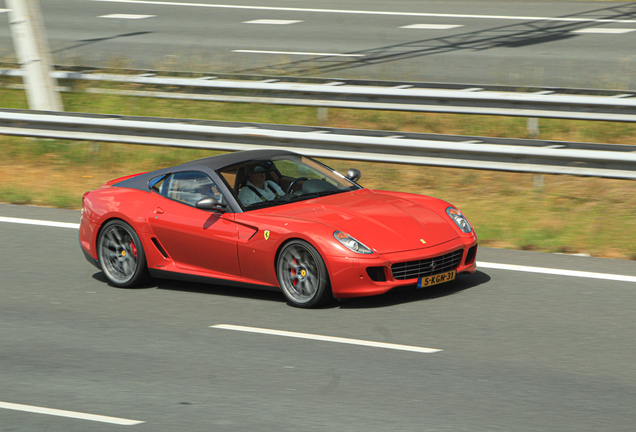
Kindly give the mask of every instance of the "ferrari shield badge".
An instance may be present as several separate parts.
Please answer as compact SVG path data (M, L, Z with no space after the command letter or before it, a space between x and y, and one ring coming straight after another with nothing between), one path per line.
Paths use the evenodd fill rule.
M422 244L426 244L426 241L424 239L420 239L420 241Z
M270 236L270 232L269 230L265 230L264 232L264 236L265 240L268 240Z

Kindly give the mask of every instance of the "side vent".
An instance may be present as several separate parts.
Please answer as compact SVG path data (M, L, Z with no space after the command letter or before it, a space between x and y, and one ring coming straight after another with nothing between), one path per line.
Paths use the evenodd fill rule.
M372 281L379 282L386 282L386 277L384 269L384 267L367 267L366 271Z
M465 265L469 265L473 263L476 257L477 245L475 245L469 249L466 256Z
M150 238L157 249L164 258L168 259L169 257L167 253L156 238Z

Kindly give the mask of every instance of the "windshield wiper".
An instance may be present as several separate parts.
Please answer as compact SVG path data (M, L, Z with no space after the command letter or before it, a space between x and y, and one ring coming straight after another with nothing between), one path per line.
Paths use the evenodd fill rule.
M248 210L258 209L263 208L280 205L284 204L289 201L284 201L272 200L270 201L266 201L253 203L244 207Z
M294 197L290 200L294 202L316 198L346 192L347 190L336 189L338 190L332 190L320 191L305 193L301 195Z
M348 191L348 189L336 189L332 190L327 190L319 192L315 192L316 195L320 197L325 196L336 194Z

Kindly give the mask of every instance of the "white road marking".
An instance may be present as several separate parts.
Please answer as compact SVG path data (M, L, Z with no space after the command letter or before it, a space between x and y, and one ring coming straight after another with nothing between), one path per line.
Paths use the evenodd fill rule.
M304 339L330 342L347 344L398 350L425 353L433 353L442 351L441 349L437 349L413 346L395 344L353 339L293 332L267 329L232 325L222 324L210 326L212 328L238 331L261 334L280 336Z
M576 277L609 280L627 282L636 282L636 276L619 275L581 271L564 270L560 269L514 265L494 263L484 262L477 262L478 268L483 268L507 270L522 272L537 273L554 275Z
M34 225L64 228L79 229L79 223L69 223L48 221L42 220L29 219L6 217L0 217L0 222L14 223L21 224Z
M231 52L240 53L246 53L269 54L296 55L313 56L321 56L344 57L365 57L361 54L346 54L326 53L304 52L296 52L274 51L248 50L234 50Z
M156 15L144 15L124 14L111 14L107 15L99 16L99 18L103 18L122 19L136 19L134 20L156 17Z
M242 23L245 24L255 24L276 25L286 25L305 22L302 20L286 20L264 19L257 19L259 20L246 21Z
M106 416L90 414L78 412L62 410L46 408L34 406L3 402L0 402L0 408L4 409L27 412L41 414L78 419L106 423L128 426L144 423L144 421L133 420L121 418Z
M583 18L568 18L552 17L530 16L510 16L488 15L452 14L405 12L377 11L353 10L323 9L286 7L252 6L240 5L214 4L192 3L184 3L164 1L128 0L90 0L93 1L117 3L140 4L170 6L200 7L211 8L280 11L302 12L325 13L354 14L399 16L434 17L451 18L492 19L534 21L584 22L605 23L636 23L636 20L603 19Z
M10 9L0 9L0 13L5 13L10 11Z
M595 34L622 34L636 31L636 29L618 28L591 28L587 29L583 29L572 31L572 33L579 33L584 34L582 33Z
M433 24L414 24L410 25L402 26L399 28L408 29L419 29L440 30L452 29L454 28L463 27L463 25L453 25Z
M563 276L578 277L628 282L636 282L636 276L621 275L590 272L566 270L550 268L515 265L485 262L477 262L478 267L483 268L497 269L524 272L548 274ZM6 217L0 216L0 222L64 228L79 229L79 224L41 220ZM467 141L471 143L480 141Z

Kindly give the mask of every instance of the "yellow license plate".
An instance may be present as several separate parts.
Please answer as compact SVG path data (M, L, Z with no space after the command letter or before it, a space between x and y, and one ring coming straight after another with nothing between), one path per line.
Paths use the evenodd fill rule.
M451 271L440 274L417 279L418 281L417 288L421 288L430 286L450 281L456 278L456 270Z

